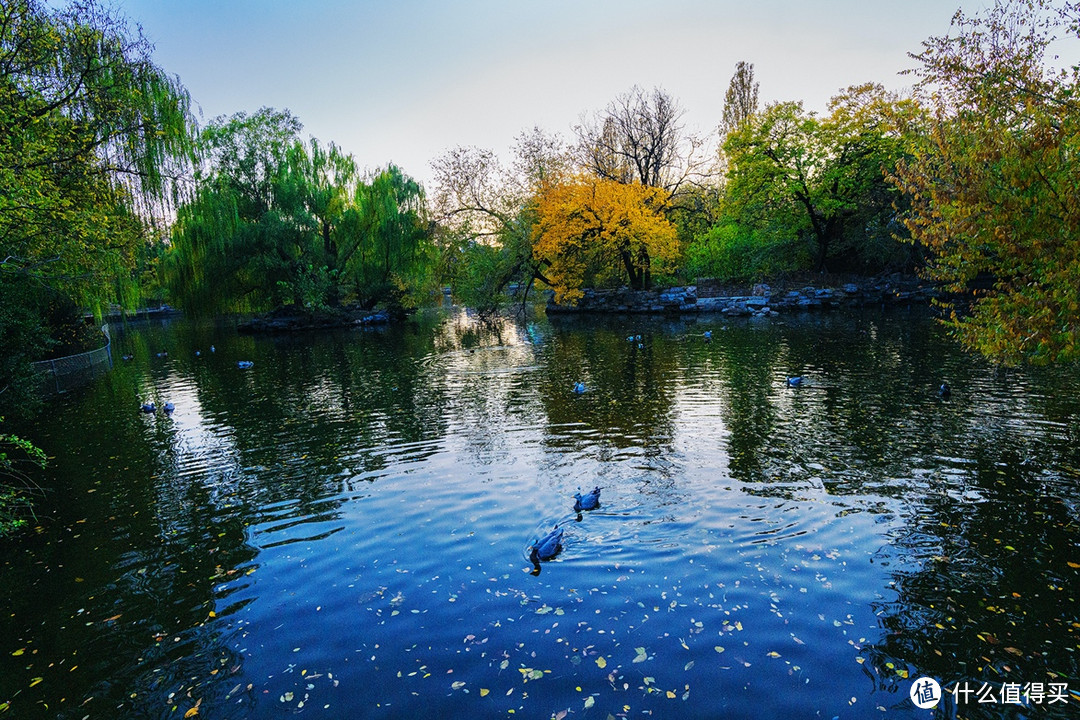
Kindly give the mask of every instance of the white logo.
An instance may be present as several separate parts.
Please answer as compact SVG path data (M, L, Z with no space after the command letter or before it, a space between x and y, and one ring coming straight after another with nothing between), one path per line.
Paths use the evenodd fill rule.
M912 685L910 689L910 698L915 705L922 709L931 709L936 707L942 698L941 689L939 683L932 678L927 677L923 677L916 680Z

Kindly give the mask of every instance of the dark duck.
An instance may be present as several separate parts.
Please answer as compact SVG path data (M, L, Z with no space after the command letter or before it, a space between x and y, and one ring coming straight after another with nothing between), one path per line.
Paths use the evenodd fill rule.
M562 549L561 541L564 533L563 529L555 526L553 530L539 540L532 546L530 554L530 560L534 563L553 559Z
M578 512L595 509L599 507L599 498L601 490L598 486L591 491L583 495L579 492L574 494L575 499L574 510Z

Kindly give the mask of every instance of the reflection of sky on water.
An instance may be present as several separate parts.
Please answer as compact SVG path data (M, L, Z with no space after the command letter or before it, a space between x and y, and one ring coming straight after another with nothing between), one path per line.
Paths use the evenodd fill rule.
M47 427L58 479L81 504L59 506L35 544L0 568L9 587L28 587L43 603L9 592L2 630L41 658L19 665L14 648L0 655L0 697L20 689L17 710L34 718L35 700L60 705L51 669L93 642L100 659L81 657L64 696L136 714L174 716L198 706L205 717L259 717L298 712L334 717L399 717L404 714L549 716L567 710L633 717L766 717L916 715L904 675L927 673L944 680L1073 671L1076 572L1061 549L1077 546L1075 380L1055 373L997 373L955 352L924 319L865 315L817 316L771 323L633 319L482 326L459 317L444 325L292 339L246 338L187 324L133 331L121 338L139 357L78 397ZM527 549L557 523L564 528L564 550L533 577ZM575 516L573 492L602 486L601 508ZM138 414L139 399L175 402L173 416ZM933 395L942 376L955 387L949 402ZM37 556L64 555L44 573ZM169 347L168 360L147 360L156 347ZM800 389L784 383L794 373L808 378ZM219 353L193 357L213 340Z

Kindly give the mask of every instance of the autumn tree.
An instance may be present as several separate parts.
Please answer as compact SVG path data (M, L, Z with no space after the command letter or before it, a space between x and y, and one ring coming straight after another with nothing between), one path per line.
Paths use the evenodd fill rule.
M495 311L511 297L506 290L512 285L519 286L523 303L534 280L543 278L542 263L533 252L533 229L536 219L536 198L543 188L559 182L570 173L571 163L567 150L561 138L535 127L518 135L515 141L512 163L504 165L492 150L461 146L446 152L432 163L435 176L434 208L439 221L443 275L458 297L483 312Z
M635 289L648 288L652 273L669 266L679 256L675 227L664 217L663 208L668 199L666 190L638 183L626 184L613 180L586 175L579 175L543 188L537 203L537 221L533 230L534 253L545 265L545 273L555 293L555 301L572 304L582 296L581 286L625 282Z
M736 69L725 95L722 120L720 128L721 137L728 135L747 119L758 111L759 84L754 78L754 64L740 61L736 64Z
M913 239L932 253L925 274L966 300L953 306L950 324L962 343L1002 363L1071 361L1080 357L1080 141L1080 65L1054 68L1052 51L1070 50L1075 59L1080 37L1080 7L1076 3L1032 0L1021 3L998 2L976 17L956 13L951 35L930 38L916 56L922 91L934 113L911 158L901 163L894 178L898 187L914 199L905 220Z

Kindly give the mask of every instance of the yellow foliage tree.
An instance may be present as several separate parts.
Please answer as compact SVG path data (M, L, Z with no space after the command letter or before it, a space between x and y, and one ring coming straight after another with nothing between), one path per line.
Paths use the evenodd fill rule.
M675 226L664 217L663 209L668 199L667 191L637 183L628 184L592 177L578 176L543 188L537 199L537 220L533 232L533 250L544 266L545 278L556 292L556 302L573 304L582 297L581 287L584 281L602 281L622 277L634 289L649 288L653 271L662 270L677 260L679 250Z

